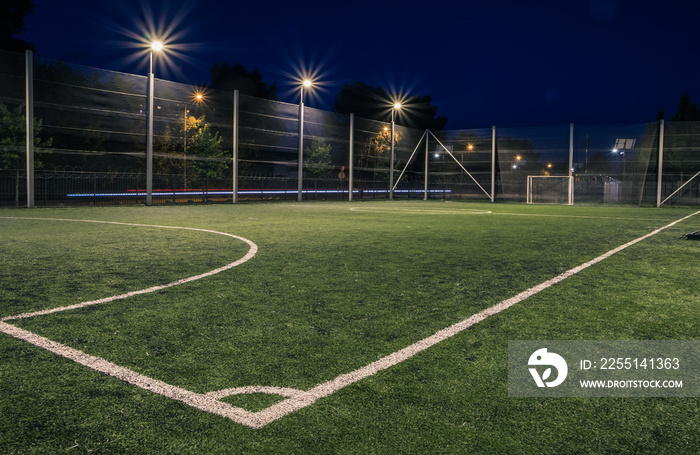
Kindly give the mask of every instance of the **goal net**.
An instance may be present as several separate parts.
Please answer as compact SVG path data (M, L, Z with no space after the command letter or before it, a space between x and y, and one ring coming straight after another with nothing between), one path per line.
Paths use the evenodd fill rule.
M564 204L573 205L573 177L569 176L553 176L527 175L527 204L535 203L552 204Z

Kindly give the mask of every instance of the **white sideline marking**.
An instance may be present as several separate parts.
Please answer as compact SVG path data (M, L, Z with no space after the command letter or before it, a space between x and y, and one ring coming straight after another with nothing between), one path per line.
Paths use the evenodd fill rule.
M378 213L417 214L453 214L464 215L487 214L497 215L516 216L545 217L570 218L597 219L625 220L640 221L659 221L658 219L644 218L615 217L603 216L579 215L522 213L496 212L488 210L480 210L474 209L468 210L431 208L431 209L396 207L385 208L379 207L350 207L350 211Z
M438 209L403 208L399 207L393 208L382 208L360 207L351 207L350 210L360 212L383 213L396 213L419 214L452 214L469 215L492 214L492 211L484 210L459 210L455 209L453 210L436 208Z
M343 388L406 360L444 340L454 336L475 324L516 304L560 282L601 261L674 225L700 213L698 211L611 250L589 261L499 303L411 345L356 370L339 376L332 380L318 385L307 391L301 391L294 389L258 386L235 388L201 394L189 391L142 375L126 368L50 340L28 331L0 321L0 331L67 358L88 367L150 391L173 399L203 411L219 415L252 428L258 429L287 415L310 405L322 398L326 397ZM226 396L240 393L270 393L290 397L259 412L250 412L217 400Z
M257 419L253 413L207 396L183 389L143 375L105 360L99 357L93 356L40 336L34 333L0 321L0 331L64 357L89 368L116 378L146 390L178 401L206 412L214 413L245 425L256 427Z

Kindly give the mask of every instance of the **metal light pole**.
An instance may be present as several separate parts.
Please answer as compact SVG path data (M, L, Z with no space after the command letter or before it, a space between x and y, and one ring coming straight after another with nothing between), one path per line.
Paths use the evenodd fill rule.
M401 108L401 103L396 102L392 108L391 113L391 139L390 162L390 173L389 196L389 200L393 200L394 190L394 171L395 149L395 111Z
M302 202L303 190L303 136L304 114L304 87L310 88L313 82L309 79L305 79L300 88L299 122L298 163L298 202Z
M183 140L184 162L184 189L187 190L187 128L188 130L187 121L189 111L186 102L184 105L183 130ZM204 99L204 95L201 93L194 93L194 103L198 104L202 103Z
M151 50L148 57L150 61L148 79L148 102L147 109L148 113L147 128L147 140L146 163L146 205L152 205L153 175L153 121L154 99L153 53L162 51L163 47L163 43L159 41L153 41L151 44Z
M184 178L183 187L186 191L187 187L187 115L188 111L186 103L185 105L184 112L183 135L184 133L183 139L184 161Z

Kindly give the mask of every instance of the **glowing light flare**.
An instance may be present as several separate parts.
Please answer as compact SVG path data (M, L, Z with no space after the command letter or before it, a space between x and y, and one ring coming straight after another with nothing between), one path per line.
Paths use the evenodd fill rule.
M105 44L122 49L129 49L128 54L119 60L121 64L129 66L136 63L138 71L149 67L149 61L153 56L153 63L157 68L153 70L162 77L169 77L173 74L185 78L181 62L196 63L192 55L201 50L210 46L196 43L184 44L183 41L190 30L185 23L191 22L195 2L183 2L177 9L169 8L159 8L160 13L157 17L149 1L139 3L139 10L130 10L127 4L128 13L133 19L128 23L128 27L115 21L109 17L96 17L97 24L124 37Z
M325 81L327 74L321 71L321 66L317 65L306 65L300 62L292 65L293 71L274 71L282 76L288 81L284 84L286 87L283 91L282 96L294 99L294 103L299 101L300 91L303 92L303 102L320 102L320 93L331 93Z
M152 42L150 47L152 51L157 52L161 52L164 48L164 43L158 40L156 40Z
M200 104L204 102L206 98L206 93L204 89L197 89L196 91L192 93L192 102L197 103L195 104Z

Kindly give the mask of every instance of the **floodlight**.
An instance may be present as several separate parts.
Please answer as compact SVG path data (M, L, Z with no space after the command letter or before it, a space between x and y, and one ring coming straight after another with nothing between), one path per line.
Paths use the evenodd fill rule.
M163 50L164 46L162 42L157 40L151 43L151 49L156 52L159 52Z

